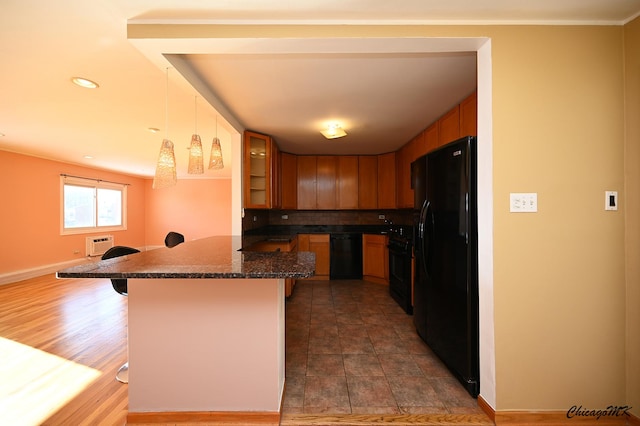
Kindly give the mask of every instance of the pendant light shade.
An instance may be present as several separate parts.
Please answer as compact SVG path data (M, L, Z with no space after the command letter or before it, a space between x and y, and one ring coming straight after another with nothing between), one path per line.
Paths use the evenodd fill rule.
M220 141L217 135L218 126L217 115L216 117L216 121L215 136L212 142L212 146L209 164L209 169L220 169L224 168L222 153Z
M176 185L177 181L176 164L174 150L174 145L168 138L168 67L166 70L166 87L165 110L165 115L166 137L163 139L157 163L155 176L152 187L154 189L164 188Z
M222 153L221 148L220 141L218 137L214 137L212 144L210 160L209 165L209 169L220 169L224 168Z
M192 136L189 151L188 174L204 174L203 157L203 152L201 140L200 136L197 133L197 98L196 96L194 101L195 121L195 132Z
M177 181L176 170L176 164L174 152L174 145L169 139L164 139L162 142L161 148L158 159L153 185L153 189L156 189L168 187L175 185Z
M204 173L203 160L203 150L200 136L193 133L189 150L188 174L200 174Z

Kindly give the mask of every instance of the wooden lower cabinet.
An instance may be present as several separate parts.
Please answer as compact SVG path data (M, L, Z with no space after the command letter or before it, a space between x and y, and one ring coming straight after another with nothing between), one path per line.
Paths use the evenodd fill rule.
M266 240L257 242L242 250L245 251L269 252L278 251L286 252L297 251L298 245L298 238L294 238L289 241L270 241ZM285 278L285 297L289 297L292 293L295 283L295 279L291 278Z
M389 269L388 238L386 235L372 234L363 234L362 242L363 246L363 279L378 283L389 284Z
M330 267L330 234L298 234L298 251L309 251L315 253L316 261L315 275L310 279L329 279Z

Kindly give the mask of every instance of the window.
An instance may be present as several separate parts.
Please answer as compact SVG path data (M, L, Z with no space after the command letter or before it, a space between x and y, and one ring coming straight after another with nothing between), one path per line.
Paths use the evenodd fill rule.
M127 215L126 211L127 185L116 183L62 175L61 180L61 234L72 234L89 233L99 231L111 231L127 229L126 219Z

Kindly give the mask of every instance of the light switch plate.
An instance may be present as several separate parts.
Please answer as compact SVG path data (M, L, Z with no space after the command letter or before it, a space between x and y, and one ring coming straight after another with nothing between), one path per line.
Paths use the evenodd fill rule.
M510 212L518 213L537 212L537 193L510 193Z
M609 211L613 211L618 210L618 192L616 191L605 191L605 210Z

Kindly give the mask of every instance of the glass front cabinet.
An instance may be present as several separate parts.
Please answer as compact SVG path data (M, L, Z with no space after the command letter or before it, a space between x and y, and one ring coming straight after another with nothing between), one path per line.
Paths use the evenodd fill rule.
M249 131L245 131L243 145L244 149L243 166L244 208L272 208L273 186L274 177L272 168L273 156L273 142L270 136Z

